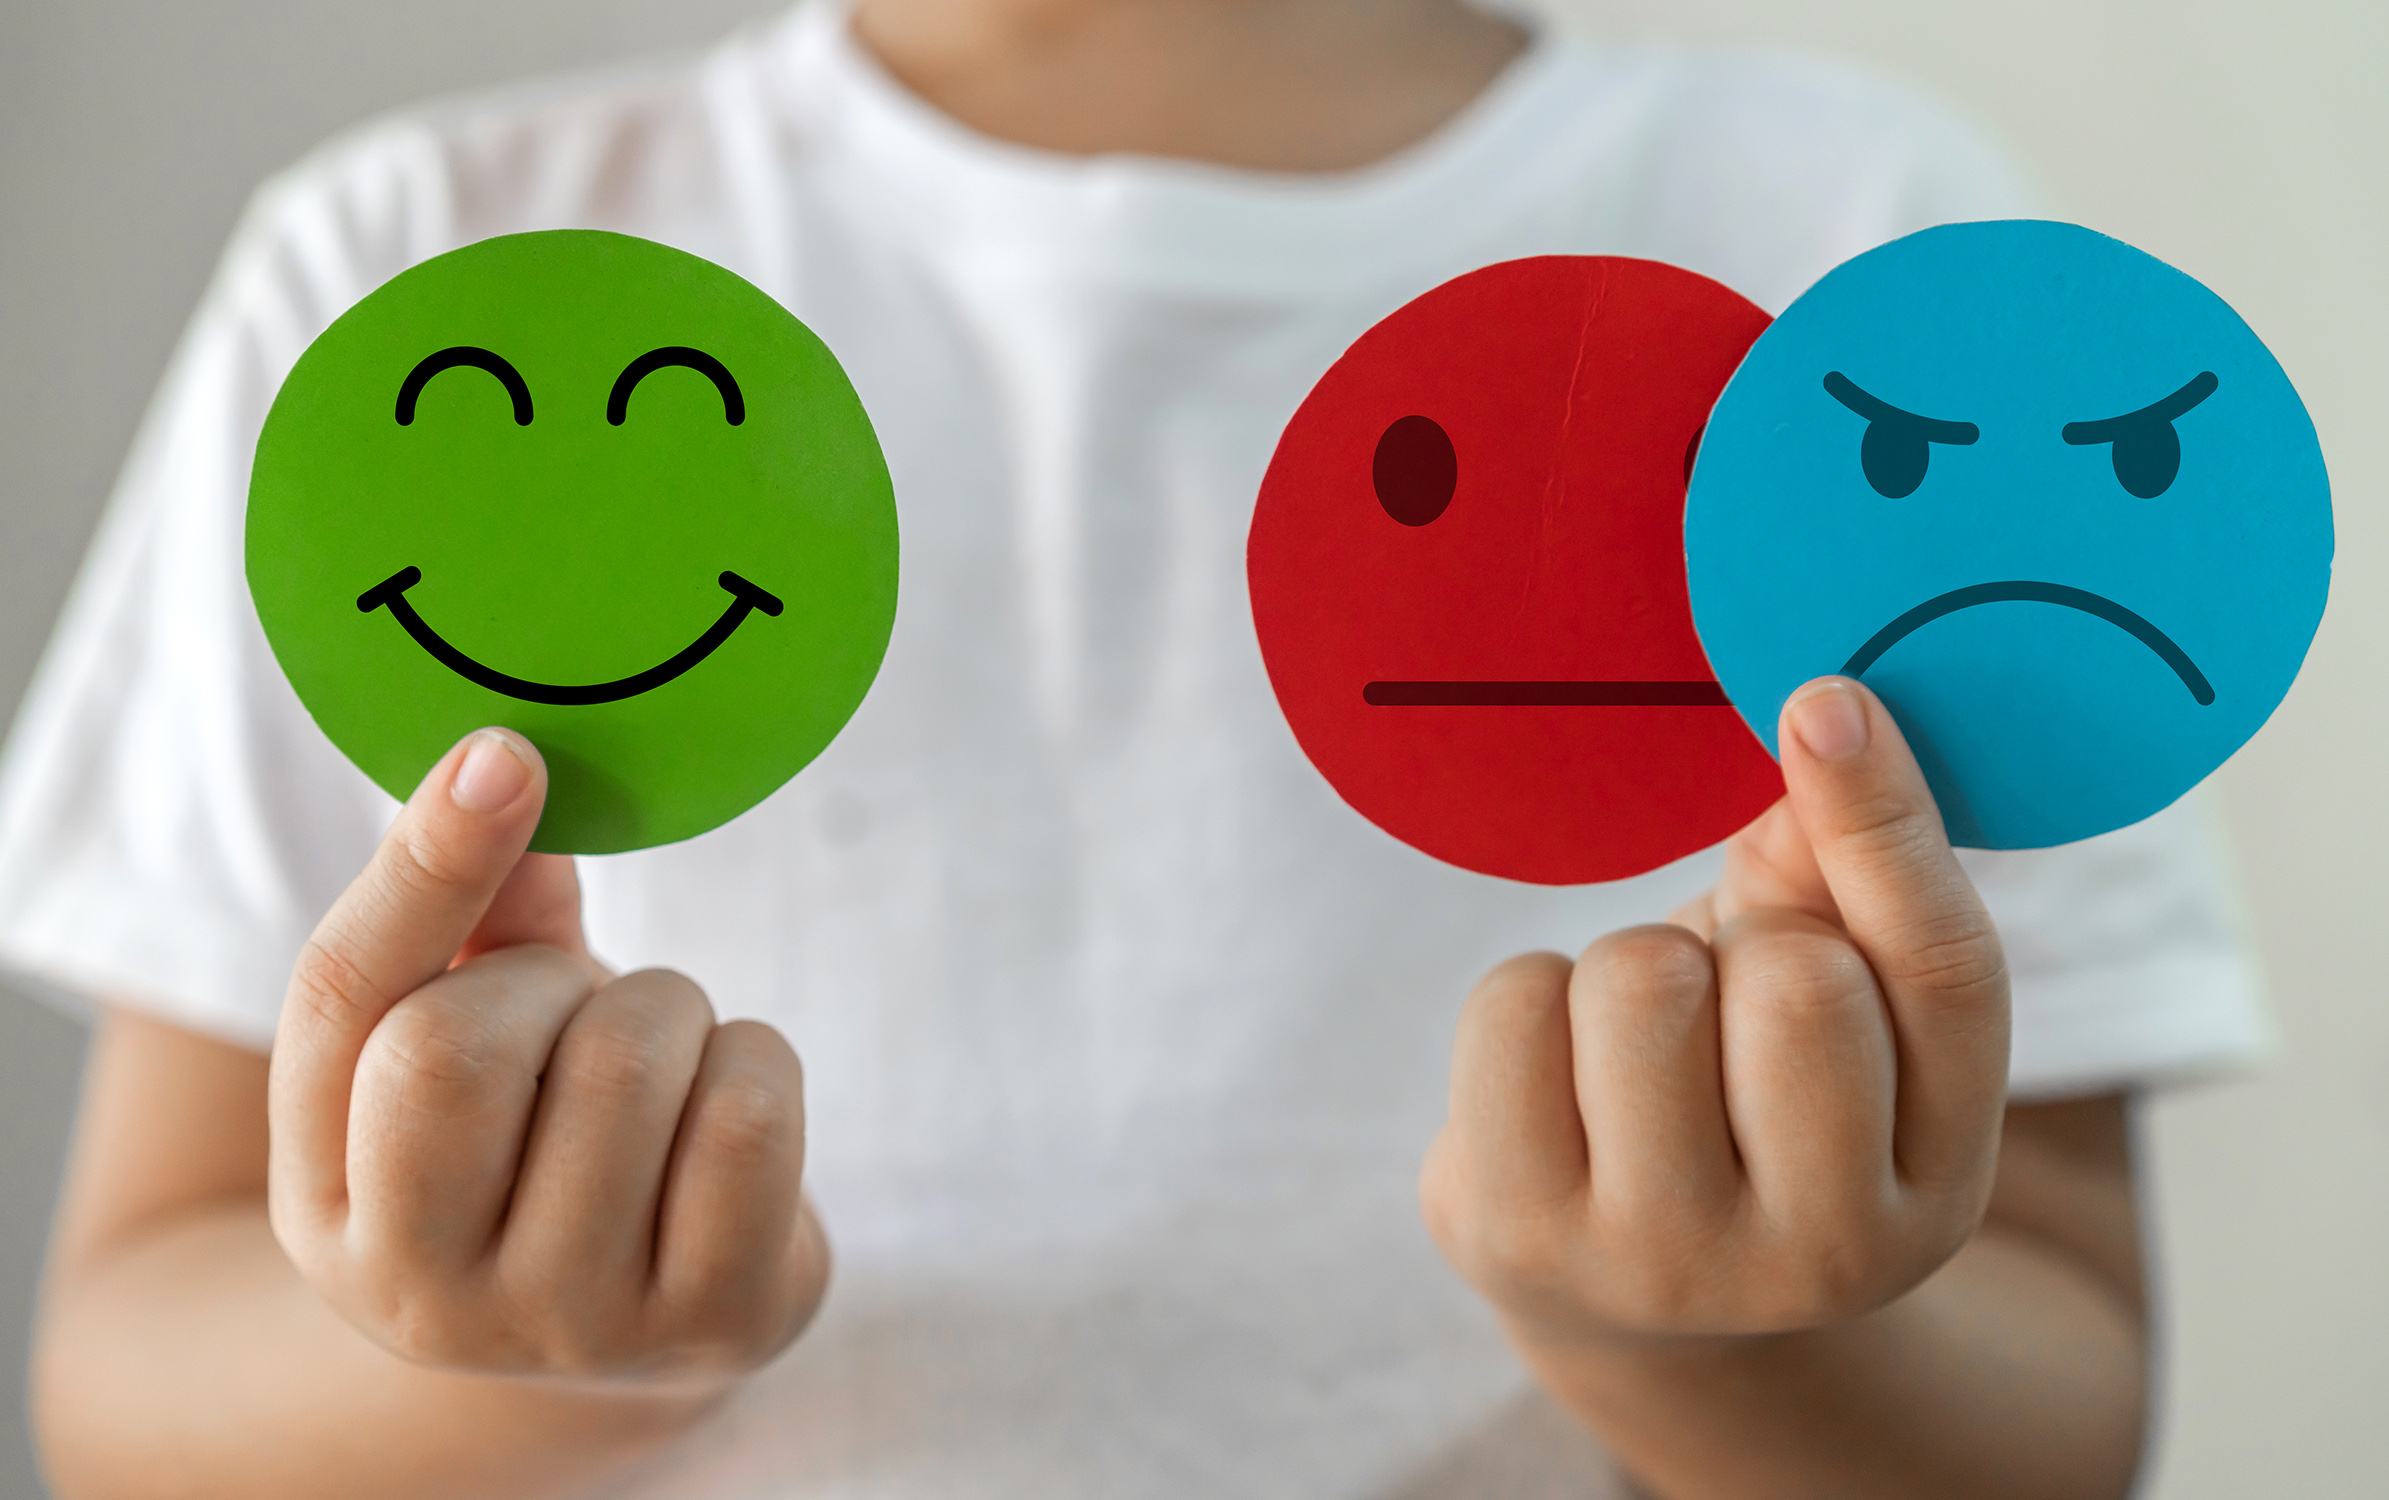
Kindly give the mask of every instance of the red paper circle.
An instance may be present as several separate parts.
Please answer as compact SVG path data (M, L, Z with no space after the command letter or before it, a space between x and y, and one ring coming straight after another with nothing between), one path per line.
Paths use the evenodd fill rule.
M1551 256L1501 263L1454 279L1402 307L1364 334L1320 380L1285 430L1265 477L1248 542L1248 579L1261 650L1284 713L1311 761L1352 806L1393 836L1454 865L1524 881L1561 885L1633 876L1723 839L1781 794L1778 768L1718 690L1691 623L1681 537L1686 479L1702 422L1768 316L1726 287L1677 267L1629 258Z

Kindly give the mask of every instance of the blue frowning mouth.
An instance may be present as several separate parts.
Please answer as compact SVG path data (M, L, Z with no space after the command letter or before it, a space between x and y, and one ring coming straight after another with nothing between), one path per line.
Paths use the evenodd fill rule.
M2033 602L2059 605L2094 615L2132 634L2171 667L2200 706L2212 705L2215 690L2193 661L2166 633L2138 614L2096 593L2063 585L2027 580L1982 583L1950 591L1909 609L1873 635L1847 661L1841 675L1858 678L1898 641L1922 626L1945 615L1977 605L1998 602Z

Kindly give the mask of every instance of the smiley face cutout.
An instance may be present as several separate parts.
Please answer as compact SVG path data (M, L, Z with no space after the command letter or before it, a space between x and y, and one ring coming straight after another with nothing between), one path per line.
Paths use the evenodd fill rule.
M552 787L533 849L586 854L644 847L702 833L758 802L821 752L864 698L886 650L896 601L897 530L887 471L867 416L834 356L800 322L743 279L700 258L641 239L595 231L549 231L487 239L406 270L341 315L300 357L274 401L258 444L247 519L246 566L252 594L273 652L317 723L378 785L401 798L463 732L495 722L527 734L547 758Z
M1724 699L1691 628L1680 543L1685 476L1709 406L1767 319L1758 308L1707 278L1653 262L1611 257L1535 257L1470 272L1415 299L1367 331L1321 379L1287 426L1265 476L1248 543L1248 578L1260 646L1276 694L1301 748L1345 800L1386 832L1436 857L1475 871L1538 883L1583 883L1635 875L1719 841L1757 815L1781 792L1776 768Z
M2206 287L2144 253L2076 225L2011 221L1949 225L1910 236L1844 263L1793 304L1753 348L1714 411L1691 488L1685 533L1693 607L1703 642L1736 704L1771 745L1784 699L1808 678L1834 671L1863 678L1885 701L1919 757L1954 842L1991 849L2051 846L2121 827L2165 807L2222 763L2265 721L2296 675L2326 604L2333 544L2328 479L2310 419L2280 366L2238 316Z

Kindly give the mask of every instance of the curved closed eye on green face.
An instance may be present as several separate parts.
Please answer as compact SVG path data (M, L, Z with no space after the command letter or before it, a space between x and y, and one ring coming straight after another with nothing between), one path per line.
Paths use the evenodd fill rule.
M490 239L415 266L356 304L303 353L275 400L257 447L246 538L249 585L274 653L318 724L378 785L402 798L445 749L470 728L501 723L529 735L549 762L552 788L534 849L602 853L689 838L751 807L820 753L860 704L882 660L896 608L897 527L886 468L867 417L838 363L804 325L744 280L702 259L640 239L595 231L551 231Z

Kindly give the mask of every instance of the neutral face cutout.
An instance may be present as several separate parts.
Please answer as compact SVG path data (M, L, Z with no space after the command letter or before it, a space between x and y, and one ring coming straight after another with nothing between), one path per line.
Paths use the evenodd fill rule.
M1591 679L1575 680L1371 680L1361 688L1362 701L1376 707L1731 707L1720 686L1712 679L1687 680ZM1431 418L1413 413L1390 423L1376 446L1371 465L1372 487L1385 514L1405 527L1429 527L1449 510L1459 479L1459 456L1443 427Z

